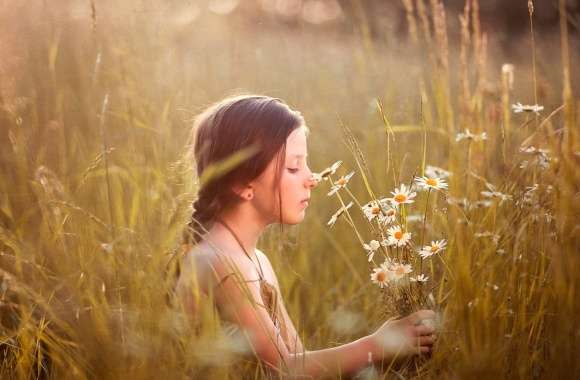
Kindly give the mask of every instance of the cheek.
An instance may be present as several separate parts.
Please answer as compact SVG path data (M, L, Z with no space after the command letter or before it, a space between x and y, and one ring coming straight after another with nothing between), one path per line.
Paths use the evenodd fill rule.
M300 195L300 181L298 176L288 174L283 176L280 183L284 200L285 199L297 199Z

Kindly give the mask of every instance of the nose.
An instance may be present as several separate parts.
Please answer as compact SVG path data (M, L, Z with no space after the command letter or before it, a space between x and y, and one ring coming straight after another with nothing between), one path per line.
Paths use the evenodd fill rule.
M309 174L306 180L306 187L311 189L316 187L318 185L318 181L315 178L313 174L310 170L308 170Z

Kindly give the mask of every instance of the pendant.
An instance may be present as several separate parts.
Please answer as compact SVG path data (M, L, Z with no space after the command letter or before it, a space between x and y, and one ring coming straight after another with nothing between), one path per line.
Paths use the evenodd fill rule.
M262 279L260 282L260 291L262 299L267 310L273 322L276 324L277 318L277 309L278 305L277 304L278 300L277 297L276 288L271 285L266 281Z

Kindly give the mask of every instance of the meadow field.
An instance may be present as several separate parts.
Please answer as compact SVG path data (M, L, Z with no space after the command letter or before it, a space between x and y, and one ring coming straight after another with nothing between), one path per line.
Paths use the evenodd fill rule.
M314 350L349 342L373 331L387 319L420 307L438 311L438 339L432 357L366 368L357 377L367 379L570 379L580 377L579 141L580 93L578 21L569 15L565 0L551 2L560 20L547 32L535 30L538 8L529 0L519 17L527 26L523 34L514 37L481 21L478 0L468 0L460 12L448 12L442 0L397 0L401 27L373 32L368 11L353 0L348 14L334 1L280 1L223 0L35 1L0 3L0 379L258 379L263 376L244 343L224 335L212 302L202 302L199 315L189 316L165 302L172 283L165 270L182 248L181 239L198 183L185 154L194 116L214 101L235 93L259 93L281 98L303 114L309 128L309 166L316 172L342 160L336 173L316 188L304 222L296 226L273 226L259 243L277 271L286 305L307 349ZM365 203L387 197L403 184L413 185L414 203L402 205L397 222L413 235L406 249L380 247L369 262L369 242L383 238L361 208ZM423 269L428 281L402 282L382 287L370 280L385 253L413 261L414 279ZM413 178L431 174L444 179L449 189L423 191ZM415 254L426 244L445 239L445 249L422 260ZM355 175L333 196L327 195L334 183L353 170ZM339 208L352 201L354 205L329 227L328 221Z

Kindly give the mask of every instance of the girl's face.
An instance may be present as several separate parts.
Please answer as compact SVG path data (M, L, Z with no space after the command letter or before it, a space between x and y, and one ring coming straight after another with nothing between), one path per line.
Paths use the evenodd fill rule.
M285 157L275 156L266 169L252 184L254 195L252 202L260 214L264 216L268 224L280 221L280 201L279 194L281 195L282 215L282 224L296 224L301 222L304 218L310 197L311 190L315 185L311 178L312 173L307 163L307 145L305 128L301 127L294 130L287 138ZM276 183L276 169L281 169L279 188ZM277 162L280 167L276 168Z

